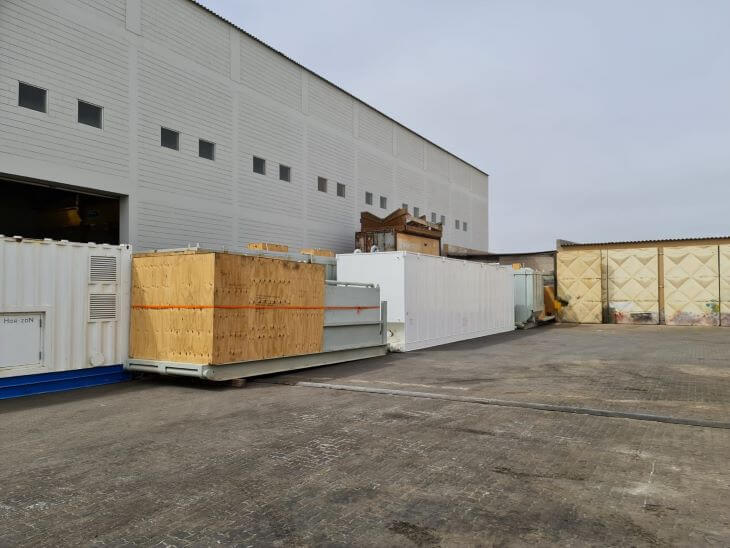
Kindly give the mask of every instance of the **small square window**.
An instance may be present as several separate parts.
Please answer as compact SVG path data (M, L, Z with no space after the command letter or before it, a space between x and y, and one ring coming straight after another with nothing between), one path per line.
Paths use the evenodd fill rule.
M161 146L175 150L179 150L179 132L167 128L161 127Z
M199 142L199 157L211 160L215 160L215 144L211 142L200 139Z
M365 192L365 201L367 205L373 205L373 194L370 192Z
M283 181L290 182L291 182L291 168L288 166L280 164L279 167L279 179Z
M440 218L440 223L441 225L445 225L446 221L446 219L444 215L441 215Z
M338 197L342 197L344 198L346 194L346 188L344 184L338 182L337 185L337 195Z
M455 221L455 227L457 230L460 229L460 222L457 218Z
M413 210L413 215L416 217L420 217L420 211L419 207L414 207Z
M431 221L432 223L436 223L437 221L437 216L435 212L432 212L431 215Z
M77 119L78 123L87 125L101 129L102 127L102 107L101 107L79 100L78 103L78 115Z
M387 209L387 197L381 196L380 197L380 208L385 209Z
M465 220L462 225L463 227L463 231L467 231L467 223Z
M45 113L47 110L47 92L45 89L19 82L18 101L18 106Z
M265 159L259 157L253 156L253 172L258 174L265 175L266 171L266 163Z
M328 182L326 178L322 177L318 177L317 182L317 187L318 191L327 193L327 184Z
M402 205L402 209L406 210L407 212L408 210L408 205L407 203L403 203Z

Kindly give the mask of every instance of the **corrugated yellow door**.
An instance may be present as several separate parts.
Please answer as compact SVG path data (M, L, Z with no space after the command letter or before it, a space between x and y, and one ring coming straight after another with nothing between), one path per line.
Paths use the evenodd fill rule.
M708 246L664 247L665 321L667 325L719 325L719 280L718 245Z
M719 245L720 263L720 322L722 326L730 327L730 245Z
M558 296L569 303L561 311L561 321L581 323L601 323L602 319L601 292L601 250L587 250L585 251L558 251L557 267Z
M635 249L607 250L607 294L609 319L613 323L659 324L658 265L658 248L637 248Z

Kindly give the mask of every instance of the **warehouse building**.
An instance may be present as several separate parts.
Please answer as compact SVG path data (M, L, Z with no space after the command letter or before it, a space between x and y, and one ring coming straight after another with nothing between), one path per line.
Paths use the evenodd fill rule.
M296 247L323 247L342 252L352 250L361 210L383 216L399 207L444 224L444 242L452 251L483 252L488 248L488 175L298 64L191 0L2 0L0 12L0 234L112 243L131 243L138 250L199 245L209 248L241 249L250 241L272 241Z

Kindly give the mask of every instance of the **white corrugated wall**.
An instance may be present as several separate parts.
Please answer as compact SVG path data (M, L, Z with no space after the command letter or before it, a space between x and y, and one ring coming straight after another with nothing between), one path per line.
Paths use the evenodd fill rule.
M13 238L0 238L0 321L12 315L40 313L43 317L41 355L35 363L13 363L7 357L11 351L7 344L0 351L0 377L89 368L97 366L122 364L127 357L128 339L131 247L124 245L120 246L87 244L47 240L17 240ZM94 276L91 268L93 260Z

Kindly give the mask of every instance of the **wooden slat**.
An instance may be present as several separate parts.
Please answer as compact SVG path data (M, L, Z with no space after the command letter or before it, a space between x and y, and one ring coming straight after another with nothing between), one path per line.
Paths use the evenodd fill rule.
M440 255L439 244L439 239L428 238L404 233L397 233L396 249L399 251L406 251L439 256Z
M280 252L288 252L289 249L287 245L277 244L275 243L259 242L248 243L248 249L255 250L271 251Z
M306 248L308 249L301 249L299 253L306 255L310 255L328 257L334 257L335 253L331 250L327 249L315 249L317 248L312 249Z

